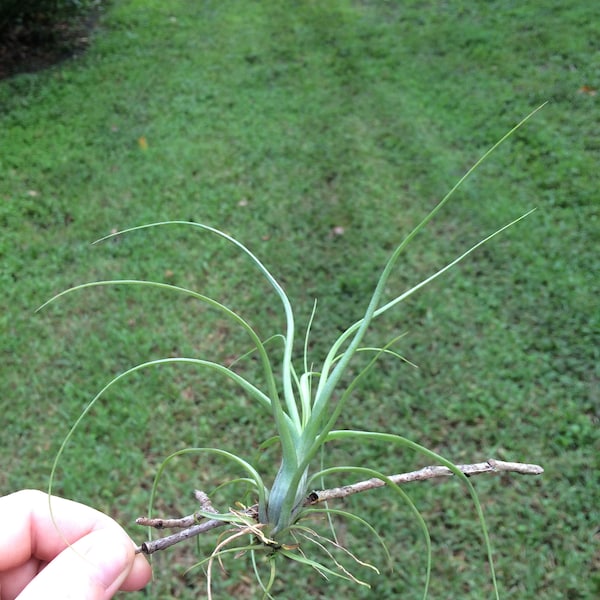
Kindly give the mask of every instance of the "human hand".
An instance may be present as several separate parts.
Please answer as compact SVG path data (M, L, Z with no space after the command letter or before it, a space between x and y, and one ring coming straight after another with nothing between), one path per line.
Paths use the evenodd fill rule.
M151 579L151 569L144 556L134 554L134 545L124 530L110 517L90 507L57 497L52 497L52 510L54 522L50 513L47 494L33 490L24 490L0 498L0 600L54 600L108 600L118 591L133 591L143 588Z

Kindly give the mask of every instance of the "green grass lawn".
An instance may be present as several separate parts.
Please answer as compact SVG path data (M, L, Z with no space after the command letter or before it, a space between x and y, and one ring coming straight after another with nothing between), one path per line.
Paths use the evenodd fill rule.
M93 279L150 278L191 287L236 308L267 338L284 325L277 301L246 259L214 237L175 227L138 232L95 247L90 242L116 229L164 219L194 220L222 228L248 245L277 277L295 303L298 323L306 323L318 297L311 350L316 362L343 327L360 318L388 254L487 148L535 107L550 103L495 153L465 184L425 233L415 238L388 287L390 298L447 263L476 241L535 206L535 213L376 323L367 342L376 345L407 331L398 348L419 370L385 357L356 393L340 426L400 433L460 463L493 458L543 464L543 477L481 477L475 480L490 528L502 598L591 599L600 595L598 538L599 510L599 244L600 5L544 0L533 3L384 1L115 0L103 15L87 54L46 71L0 81L0 413L0 492L47 487L52 460L69 427L96 392L119 372L148 359L184 355L228 361L250 348L244 334L200 303L154 290L118 287L81 291L36 314L37 306L67 287ZM218 375L181 367L148 370L111 390L74 437L57 472L55 492L92 504L116 517L139 542L146 533L132 521L144 513L154 473L168 453L189 446L218 445L250 459L274 430L262 412ZM277 597L421 598L426 546L407 508L382 489L339 504L359 513L383 533L395 560L394 572L386 571L383 552L355 525L341 523L340 538L360 556L382 566L382 576L362 572L372 590L331 582L292 564L276 586ZM483 542L465 489L453 481L406 487L431 528L434 556L431 598L492 598ZM193 511L192 489L211 490L235 471L217 459L180 460L165 477L157 510L170 516ZM153 598L203 598L205 579L200 569L183 576L199 555L194 544L174 548L156 559ZM392 473L423 466L423 458L385 446L339 446L327 457L331 463L368 465ZM260 597L246 561L228 561L229 574L214 582L221 597ZM208 553L217 535L200 540L200 553ZM224 491L215 502L234 502Z

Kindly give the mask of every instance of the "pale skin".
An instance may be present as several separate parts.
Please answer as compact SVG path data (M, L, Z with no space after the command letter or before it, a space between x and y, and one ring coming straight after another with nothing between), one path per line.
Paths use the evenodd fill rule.
M107 600L119 591L134 591L143 588L151 579L151 568L144 556L134 554L134 544L127 534L112 518L83 504L52 496L52 515L47 494L36 490L24 490L0 498L0 600L66 600Z

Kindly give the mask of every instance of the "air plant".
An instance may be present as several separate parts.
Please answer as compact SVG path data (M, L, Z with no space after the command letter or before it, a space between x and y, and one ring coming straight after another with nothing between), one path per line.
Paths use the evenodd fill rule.
M97 242L134 231L165 226L189 227L221 237L245 255L266 280L280 303L285 317L285 331L274 336L281 342L265 341L243 317L218 301L192 290L161 282L135 280L97 281L77 286L58 294L43 306L70 292L94 286L118 285L152 286L191 296L215 309L246 332L262 366L266 385L259 387L229 367L213 361L196 358L162 358L134 366L111 380L90 402L65 437L55 459L49 486L50 493L59 460L74 432L97 401L117 382L140 370L167 363L187 363L210 370L233 381L273 420L276 436L268 443L279 442L281 461L271 487L266 484L271 473L262 474L250 461L218 448L192 448L176 452L166 459L157 474L151 500L152 505L160 476L171 459L184 453L214 453L235 462L246 474L244 480L250 487L257 506L255 513L233 508L220 514L209 508L197 512L197 516L220 520L234 525L234 530L218 543L213 553L202 562L208 564L209 597L211 570L214 560L232 552L249 554L259 583L268 598L274 581L277 562L281 556L308 565L325 575L331 575L362 583L334 558L332 550L340 548L336 541L324 538L305 525L307 516L319 511L356 520L369 531L374 530L362 517L338 510L306 506L305 500L325 476L342 471L375 477L385 482L411 509L423 530L428 556L423 595L427 598L431 566L431 545L427 527L419 512L406 494L383 473L368 467L323 467L319 458L329 442L365 440L393 444L421 453L451 470L466 485L476 509L487 553L495 595L499 597L488 532L478 497L469 479L449 460L401 435L379 432L335 429L336 422L348 405L351 394L366 374L373 369L381 355L391 353L398 356L391 347L395 340L380 348L362 348L363 339L373 320L391 309L451 268L482 245L528 215L531 211L511 222L480 241L441 269L390 301L383 303L382 298L388 279L404 249L441 209L459 187L488 156L517 129L537 112L539 107L493 145L465 174L446 195L394 250L383 270L362 318L348 327L334 342L318 369L308 362L309 334L315 310L305 331L303 360L299 369L293 360L297 328L292 305L283 288L260 260L242 243L220 230L204 224L185 221L169 221L138 226L105 237ZM349 383L340 389L343 378L357 353L365 350L372 352L370 360ZM319 549L333 561L327 565L311 558L310 543ZM270 570L266 581L260 573L259 553L265 553ZM279 364L279 372L275 371L273 364ZM344 549L348 556L355 558L349 551Z

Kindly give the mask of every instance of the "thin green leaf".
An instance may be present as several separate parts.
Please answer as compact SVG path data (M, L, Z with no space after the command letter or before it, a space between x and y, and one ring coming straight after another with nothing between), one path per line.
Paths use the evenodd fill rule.
M204 447L197 448L186 448L172 453L163 460L156 473L154 479L149 501L148 514L152 515L155 500L160 480L165 469L172 460L178 457L186 456L192 454L200 454L207 453L222 456L242 467L249 475L254 484L257 493L259 497L259 502L265 502L266 496L266 488L260 475L249 463L236 455L232 453L218 448ZM208 513L200 510L196 513L211 519L230 521L238 520L240 522L244 521L229 513Z
M309 483L324 476L341 472L362 474L370 477L374 477L383 481L408 505L420 526L424 536L426 544L427 556L427 562L425 582L424 586L423 599L426 600L428 593L431 578L432 552L431 540L428 527L420 512L414 503L406 493L386 475L374 469L365 467L347 466L329 467L328 468L314 474ZM339 439L346 439L350 436L340 436ZM349 431L346 433L361 433L356 431Z
M140 364L125 371L114 378L89 402L70 429L63 440L59 449L54 459L51 470L48 488L48 493L51 494L54 480L60 459L73 435L83 420L97 402L105 393L110 388L121 380L134 373L143 369L159 365L176 363L191 364L207 367L217 371L225 375L237 383L259 402L265 409L270 409L270 399L262 392L238 374L217 363L197 359L176 357L170 358L158 359Z
M188 221L172 220L147 224L125 229L105 236L94 242L96 244L125 233L169 225L180 225L194 227L214 234L224 239L235 246L248 256L263 275L281 300L286 318L286 332L282 376L285 401L290 416L296 425L300 428L300 419L294 397L291 379L290 369L295 329L293 312L291 304L282 287L259 259L242 243L220 230L204 224ZM281 416L277 411L277 406L274 402L276 422L283 427L280 433L284 438L286 429L281 420ZM289 444L283 444L284 450L291 447L291 439Z
M491 545L487 526L479 498L469 478L453 463L444 457L421 445L405 437L393 434L352 430L333 430L327 436L327 441L346 440L366 439L396 444L413 450L445 466L466 485L475 507L486 549L491 578L497 600L499 600L499 594ZM318 477L318 473L312 477Z
M401 253L412 240L442 208L463 183L493 152L541 109L547 103L544 103L534 110L503 136L484 153L458 181L442 199L408 235L395 250L383 269L364 316L350 332L346 331L332 348L322 370L323 374L317 393L315 410L320 411L322 404L326 404L354 353L358 347L376 312L381 297L393 268ZM342 358L337 364L329 376L329 370L332 358L336 355L341 344L349 337L350 333L355 334Z
M154 281L124 279L126 280L109 280L97 281L81 284L63 291L53 297L40 306L36 311L40 311L58 299L68 294L85 289L94 287L124 285L145 286L182 293L193 297L221 312L227 317L239 325L247 332L260 356L271 398L277 397L277 388L269 358L263 343L252 327L238 314L221 303L211 298L187 288Z

